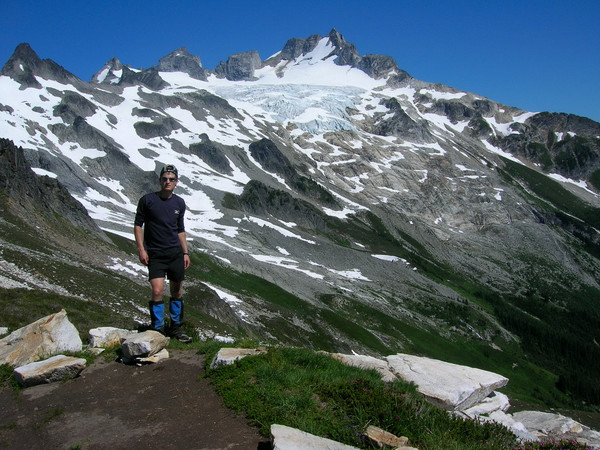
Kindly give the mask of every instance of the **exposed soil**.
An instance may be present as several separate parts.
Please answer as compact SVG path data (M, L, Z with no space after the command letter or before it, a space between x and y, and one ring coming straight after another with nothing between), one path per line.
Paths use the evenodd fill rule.
M269 439L259 435L257 428L250 426L244 418L225 407L208 380L204 378L203 357L192 351L170 350L171 358L157 364L140 366L105 361L100 357L76 378L65 382L35 386L16 392L9 387L0 387L0 448L19 449L126 449L130 450L155 448L166 449L225 449L254 450L271 448Z

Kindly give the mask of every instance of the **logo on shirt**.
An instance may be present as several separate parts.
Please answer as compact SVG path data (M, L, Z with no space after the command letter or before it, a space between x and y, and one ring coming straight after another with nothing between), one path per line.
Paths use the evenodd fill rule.
M179 209L175 209L174 212L177 216L178 215L180 214L180 210Z

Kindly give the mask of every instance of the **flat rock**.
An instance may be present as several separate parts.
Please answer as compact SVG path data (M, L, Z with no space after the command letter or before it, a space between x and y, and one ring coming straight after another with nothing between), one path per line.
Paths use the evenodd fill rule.
M157 353L166 347L169 343L170 339L157 331L150 330L140 333L133 334L122 341L122 350L124 359L129 360L139 357L148 357Z
M475 418L484 415L488 415L496 411L506 412L510 406L510 402L508 396L499 392L494 391L489 396L485 398L479 403L463 411L468 417Z
M462 410L467 409L479 403L493 391L506 385L509 380L502 376L491 372L427 358L404 354L398 354L386 357L390 370L397 376L407 381L416 383L418 391L432 403L441 408L448 410Z
M68 320L66 311L64 309L59 312L45 317L15 331L0 340L0 364L7 364L15 367L19 367L49 356L65 353L82 351L82 343L79 333L73 324Z
M273 424L271 427L271 433L273 450L357 450L357 448L325 438L319 437L297 429L281 425Z
M244 348L221 348L217 353L210 364L210 368L213 369L220 366L234 364L238 360L244 358L248 356L256 356L263 353L266 353L266 349L261 347L252 349Z
M487 416L480 416L479 419L483 422L494 422L503 425L516 435L521 441L535 441L539 440L537 435L529 430L527 428L524 424L514 418L513 416L502 411L495 411Z
M15 380L22 386L26 387L55 382L76 377L86 366L86 360L82 358L78 358L61 355L57 355L42 361L34 362L16 368L13 373Z
M558 414L536 411L521 411L513 414L514 419L520 421L531 432L543 439L572 439L582 444L595 448L600 448L600 432L583 425L571 418Z
M365 435L371 440L376 443L379 448L383 448L384 446L397 448L400 447L405 447L408 443L408 437L399 437L376 426L371 425L366 428Z
M139 358L136 358L136 363L141 365L144 364L155 364L167 359L171 358L168 351L165 347L165 349L163 349L151 356Z

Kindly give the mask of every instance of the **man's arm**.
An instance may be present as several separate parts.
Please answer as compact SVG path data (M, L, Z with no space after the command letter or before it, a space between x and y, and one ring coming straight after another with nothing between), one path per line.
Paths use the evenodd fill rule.
M138 248L139 258L140 262L145 265L148 265L148 255L144 247L143 229L141 226L135 225L134 228L134 234L136 243Z
M186 236L186 232L179 232L178 235L184 254L184 268L187 269L190 265L191 261L188 252Z

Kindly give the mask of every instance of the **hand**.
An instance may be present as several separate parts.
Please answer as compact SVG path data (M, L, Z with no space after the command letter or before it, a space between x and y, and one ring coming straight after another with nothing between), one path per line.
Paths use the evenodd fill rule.
M146 249L143 249L139 250L139 259L142 264L146 266L148 265L149 258L147 252L144 250Z
M191 261L189 255L185 254L187 255L184 255L184 268L186 271L189 267L191 263Z

